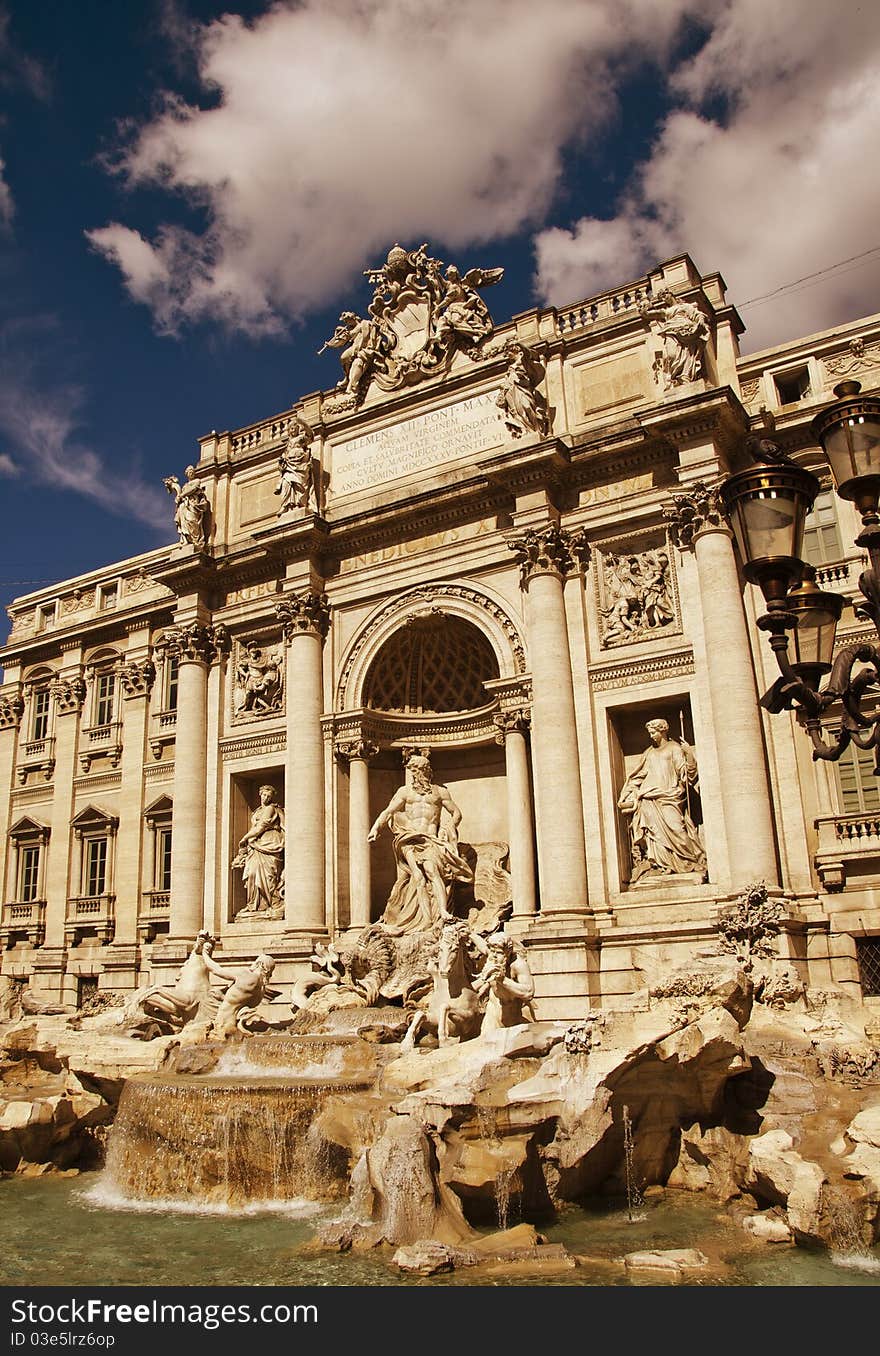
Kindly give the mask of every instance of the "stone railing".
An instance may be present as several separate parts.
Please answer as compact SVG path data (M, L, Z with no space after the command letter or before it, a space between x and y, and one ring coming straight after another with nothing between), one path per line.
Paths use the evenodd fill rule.
M162 756L162 752L164 745L175 743L177 710L165 710L154 714L151 718L149 741L152 754L158 761Z
M230 448L234 456L241 456L265 446L280 443L286 434L291 422L291 415L286 415L274 418L240 431L230 438Z
M851 567L855 563L855 559L845 559L816 567L816 584L821 589L834 589L838 586L849 581L851 573Z
M88 773L93 759L99 756L109 756L113 768L117 767L121 758L122 748L122 722L113 722L108 724L86 728L82 733L79 755L80 764L83 772Z
M107 944L112 939L115 928L115 895L106 893L98 896L81 896L69 898L65 926L65 936L71 944L76 944L84 930L94 930L102 944Z
M12 901L2 906L2 921L0 921L0 940L5 946L13 935L20 936L24 935L31 946L41 946L45 938L45 922L46 900L38 900L26 903Z
M137 923L137 932L144 942L154 941L157 934L157 925L167 923L170 919L170 891L154 889L143 892L141 908Z
M818 843L814 862L824 889L835 892L844 889L847 876L847 866L859 862L859 880L875 875L880 879L880 812L873 814L850 814L823 816L814 821L818 834Z
M615 317L623 312L635 310L641 305L651 300L653 294L649 282L638 282L617 290L608 292L557 312L557 331L563 336Z
M17 780L21 786L25 783L30 772L42 772L45 781L51 781L54 772L55 762L55 735L48 735L41 739L25 741L21 747L17 768Z

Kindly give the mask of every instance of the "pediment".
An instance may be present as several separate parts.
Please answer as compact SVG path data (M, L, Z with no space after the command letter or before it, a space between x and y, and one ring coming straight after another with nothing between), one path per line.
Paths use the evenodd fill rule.
M71 821L71 827L79 832L100 828L115 829L118 824L118 817L110 814L99 807L90 804L77 814Z
M9 836L14 839L33 838L39 838L42 842L49 838L50 828L29 816L25 815L15 822L9 831Z

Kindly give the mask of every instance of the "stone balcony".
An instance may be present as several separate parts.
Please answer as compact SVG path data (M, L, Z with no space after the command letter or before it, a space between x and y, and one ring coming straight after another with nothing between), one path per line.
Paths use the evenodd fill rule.
M109 724L90 727L83 730L80 738L79 759L82 772L89 773L93 760L98 757L109 757L111 766L115 768L119 766L122 752L122 722L114 722Z
M157 760L161 758L164 746L175 742L177 710L165 710L152 715L150 722L149 742L153 757Z
M141 907L137 922L137 929L139 937L144 943L151 943L156 939L159 925L170 923L170 891L154 889L143 893Z
M55 765L55 735L47 735L41 739L27 740L21 745L17 769L17 779L20 785L24 785L30 773L41 773L46 782L52 781Z
M0 925L0 944L5 948L11 947L19 937L24 937L30 946L37 947L42 945L45 939L45 923L46 903L45 899L25 903L13 901L3 904Z
M112 940L115 929L115 894L105 894L97 896L82 896L68 898L67 917L65 923L65 938L69 945L75 946L82 940L85 934L94 932L101 944L106 945Z
M842 890L848 881L857 877L860 883L872 879L880 880L880 813L874 814L851 814L820 817L814 821L818 834L818 844L815 859L815 865L823 886L827 891L836 892Z

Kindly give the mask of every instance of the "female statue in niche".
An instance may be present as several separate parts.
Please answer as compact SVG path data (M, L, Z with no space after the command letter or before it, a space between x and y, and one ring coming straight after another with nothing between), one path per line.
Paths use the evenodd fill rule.
M688 808L689 788L697 785L697 766L691 749L683 739L670 741L668 721L654 718L645 725L652 742L625 782L618 800L618 808L632 816L630 829L633 867L631 884L653 875L705 873L706 857Z
M260 805L252 812L250 828L240 840L238 853L231 864L233 869L241 869L248 902L237 916L261 914L269 918L283 917L283 881L285 834L284 812L278 804L275 789L270 785L260 786Z

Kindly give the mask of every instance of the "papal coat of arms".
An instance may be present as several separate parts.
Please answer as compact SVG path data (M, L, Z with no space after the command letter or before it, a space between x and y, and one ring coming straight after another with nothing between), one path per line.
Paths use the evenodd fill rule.
M428 256L427 243L410 252L395 244L381 268L364 271L374 290L366 319L350 311L343 312L333 335L321 348L339 348L343 374L327 406L331 413L357 408L373 383L382 391L394 391L447 371L458 351L476 360L494 327L480 290L501 280L503 268L472 268L462 276L456 266Z

